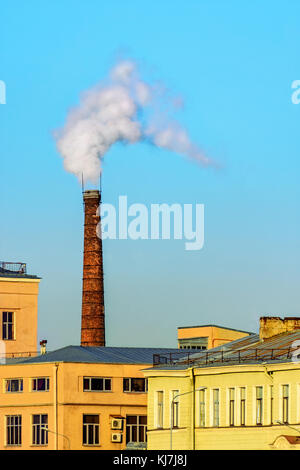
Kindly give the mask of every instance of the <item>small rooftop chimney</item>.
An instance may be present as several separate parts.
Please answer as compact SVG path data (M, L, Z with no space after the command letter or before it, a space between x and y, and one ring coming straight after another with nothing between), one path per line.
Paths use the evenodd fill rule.
M82 311L81 326L81 346L105 346L105 325L104 302L103 262L100 216L101 193L97 190L88 190L83 193L85 219L84 226L84 248L83 271Z
M264 340L271 337L285 332L289 332L295 330L300 329L300 317L287 317L283 318L270 316L272 317L260 317L260 325L259 336L261 340Z

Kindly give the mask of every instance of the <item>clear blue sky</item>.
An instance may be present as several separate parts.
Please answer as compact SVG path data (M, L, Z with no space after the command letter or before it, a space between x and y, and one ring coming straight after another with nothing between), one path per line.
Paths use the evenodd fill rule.
M223 169L217 172L204 169L176 154L142 144L131 146L116 145L106 157L103 179L103 202L115 203L120 195L127 195L129 203L205 203L205 246L200 252L184 251L183 241L104 241L104 254L107 343L112 346L176 346L177 327L212 323L253 331L257 331L259 315L300 315L300 222L299 199L300 105L291 104L291 83L300 77L299 53L300 47L300 1L186 0L143 1L55 0L12 1L1 4L0 53L0 77L7 85L7 105L0 105L0 141L1 163L0 207L1 211L0 260L28 262L28 272L41 276L39 304L39 339L46 338L50 349L80 342L80 331L83 221L81 190L74 176L65 172L51 132L62 125L69 107L77 104L80 93L103 78L118 55L123 54L142 62L146 74L152 74L184 97L186 106L180 115L181 122L211 157L223 163Z

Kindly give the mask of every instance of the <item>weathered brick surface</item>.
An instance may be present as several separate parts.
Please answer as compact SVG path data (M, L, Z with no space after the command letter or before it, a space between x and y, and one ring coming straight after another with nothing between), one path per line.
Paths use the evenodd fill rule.
M81 346L105 346L105 322L104 299L103 264L102 245L102 241L97 235L97 226L100 221L99 211L100 199L100 195L99 191L86 191L84 194L85 220L84 233L84 248L83 271L82 308L81 333Z

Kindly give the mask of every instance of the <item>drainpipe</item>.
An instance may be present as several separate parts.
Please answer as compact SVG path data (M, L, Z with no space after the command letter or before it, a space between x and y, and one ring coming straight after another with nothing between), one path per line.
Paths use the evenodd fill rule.
M58 433L57 435L58 427L58 415L57 417L58 411L58 393L57 386L58 368L59 364L55 362L54 369L54 378L53 382L54 402L54 427L55 437L54 435L55 443L54 450L58 450Z
M192 412L191 421L191 433L192 447L191 445L192 450L195 450L195 381L194 368L192 368L191 367L190 372L192 383L192 394L191 392L192 398L192 407L191 414Z

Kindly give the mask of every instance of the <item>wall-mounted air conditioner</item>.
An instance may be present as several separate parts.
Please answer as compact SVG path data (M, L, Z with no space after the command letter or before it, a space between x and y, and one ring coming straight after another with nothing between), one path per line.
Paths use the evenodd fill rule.
M116 429L121 430L123 426L123 420L121 419L112 419L111 425L111 429Z
M111 441L114 442L118 443L122 442L122 434L120 433L112 433L111 437Z

